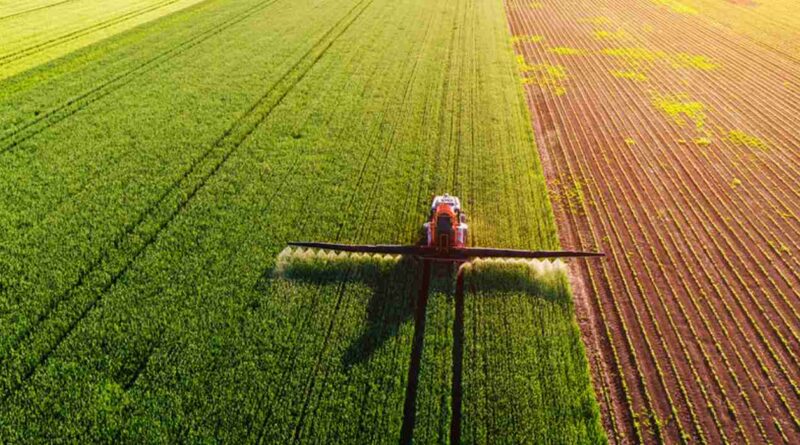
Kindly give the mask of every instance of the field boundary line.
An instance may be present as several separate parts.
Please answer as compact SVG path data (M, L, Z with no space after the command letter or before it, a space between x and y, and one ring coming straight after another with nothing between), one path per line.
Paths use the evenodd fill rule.
M90 34L110 27L140 16L174 4L182 0L161 0L161 2L138 9L115 17L110 19L54 38L16 51L0 55L0 68L21 59L37 54L45 50L49 49Z
M140 65L123 72L100 84L80 94L26 122L18 126L15 130L0 138L0 142L6 144L0 147L0 154L11 150L22 143L46 130L51 126L61 122L108 95L127 85L139 76L159 67L162 63L166 62L203 43L239 23L246 20L256 13L267 8L281 0L266 0L217 26L213 26L154 56ZM15 136L43 122L44 126L35 128L18 138Z

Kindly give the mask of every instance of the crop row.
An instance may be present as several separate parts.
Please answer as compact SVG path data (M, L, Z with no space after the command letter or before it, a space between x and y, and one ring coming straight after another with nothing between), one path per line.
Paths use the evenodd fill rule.
M766 427L761 421L761 411L771 409L760 389L760 385L745 364L735 344L730 344L725 323L721 322L715 308L709 302L709 308L724 332L722 336L716 335L707 321L707 315L700 311L697 302L691 295L696 291L705 296L713 288L719 301L729 310L726 299L732 296L750 322L751 326L760 336L762 341L789 384L794 385L794 378L783 365L782 360L792 357L791 347L787 342L794 342L793 329L789 321L796 318L783 318L783 311L788 310L793 313L793 307L788 295L782 293L786 286L792 286L796 279L793 255L781 258L784 267L776 267L770 262L770 271L756 263L752 273L749 267L752 263L737 252L745 246L737 241L744 234L755 233L760 239L752 239L758 253L769 259L767 251L762 247L767 239L776 237L768 225L760 225L759 217L767 212L754 212L753 217L747 220L748 224L744 227L738 220L718 217L720 211L732 213L730 207L725 202L739 197L725 195L719 187L709 182L708 171L712 171L719 165L727 165L718 150L703 150L685 151L682 146L678 146L684 154L672 153L671 149L675 145L662 136L675 131L657 117L652 118L646 98L644 102L635 84L621 84L606 74L613 71L614 64L605 58L592 56L566 64L566 72L574 77L577 100L554 100L556 108L567 109L569 115L582 118L559 122L557 126L573 127L567 132L580 140L575 144L564 142L564 147L573 147L574 153L565 154L567 166L571 159L586 160L590 170L581 170L584 162L576 162L580 170L561 178L561 183L572 183L576 172L588 184L587 200L592 207L596 206L612 220L606 225L603 217L601 221L594 220L597 213L590 207L586 209L592 221L603 229L599 233L610 234L599 237L590 233L593 238L603 243L613 241L620 250L614 249L618 254L637 259L639 264L634 265L627 260L625 265L617 265L616 275L625 283L627 273L637 290L623 292L631 298L636 294L644 296L640 301L650 318L645 326L656 331L658 338L665 338L659 324L668 324L675 336L676 342L671 344L686 357L689 369L682 372L686 377L677 378L678 391L685 400L689 416L700 434L702 419L707 415L714 421L710 430L721 430L724 438L725 431L720 426L721 417L711 407L708 393L718 391L722 400L732 399L728 395L735 394L742 398L739 409L728 401L722 412L725 416L732 415L733 429L744 440L757 434L760 440L786 437L778 422ZM600 54L600 43L591 38L591 28L576 26L568 32L545 33L540 27L537 32L549 44L567 45ZM770 310L778 315L784 326L768 325L777 336L765 339L759 326L749 313L747 304L754 304L760 314ZM733 283L726 281L726 290L722 292L714 282L708 280L720 271L705 268L706 261L716 261L720 258L728 264L722 271L735 271L739 267L736 262L743 264L744 276L733 273L729 279L722 275L721 280L734 279ZM553 6L548 13L543 7L536 11L546 15L535 20L539 22L577 23L580 12ZM724 366L712 363L711 357L700 342L695 341L705 335L699 332L692 317L698 314L703 328L712 338L716 351L720 353ZM540 46L528 45L522 49L534 53L531 57L532 63L541 60L553 65L562 64L567 57L563 55L557 58ZM761 306L754 295L748 291L748 282L765 280L769 290L777 293L780 298L774 301L766 291L758 298L765 297L770 307ZM651 61L638 61L635 66L655 80L669 79L669 73L663 66ZM604 105L613 101L620 96L629 104L634 104L637 115L643 116L642 120L637 122L621 111L619 105ZM664 171L670 163L679 169L678 174L665 172L659 175L649 174L628 176L614 175L615 171L635 172L640 171ZM698 219L679 222L687 212L673 214L671 199L677 196L683 201L680 207L688 209L688 215ZM630 7L615 2L615 7L622 11L630 11L631 15L645 16L646 7ZM742 409L747 411L756 428L744 432L741 420L735 420L742 416ZM692 73L691 77L700 77L694 85L715 82L713 75L706 72ZM703 199L699 206L694 188L702 190L709 190L715 195L712 202ZM795 419L793 411L780 388L776 388L777 397L788 411L789 419ZM668 44L660 41L636 42L633 37L622 44L640 48L647 44L665 43L659 49L665 48ZM680 311L679 315L670 310L670 304L664 300L667 289L673 295ZM780 344L788 347L784 351L785 355L776 355L768 341L780 340ZM660 304L655 306L666 320L653 311L648 301L648 294L657 296ZM723 109L722 102L714 103L713 117L720 120L721 125L732 125L716 112L718 107ZM687 338L680 334L682 324L674 321L677 314L680 320L685 320L691 336ZM688 286L683 271L686 259L690 261L689 273L692 279L692 290ZM582 85L582 79L591 80L591 85L606 84L609 88L601 91ZM740 156L742 149L722 141L718 144ZM765 377L772 382L772 373L756 354ZM674 367L674 360L666 346L662 345L668 366ZM704 253L698 256L691 243L686 242L696 238ZM676 258L681 253L671 254L675 250L682 251L687 248L691 258ZM670 88L664 84L655 85L647 81L641 88ZM654 195L659 197L663 204L649 208ZM661 152L652 150L655 145L649 141L656 141L659 147L672 147ZM601 300L596 300L605 326L608 318L603 314ZM628 150L619 149L623 138L630 141ZM703 161L712 156L717 159L713 165L703 165ZM581 222L572 215L572 219L579 236ZM622 223L621 229L615 229L615 220L623 221L631 217L631 221ZM633 401L628 393L628 385L623 385L628 405ZM737 319L733 314L732 319L740 334L744 335ZM728 356L736 355L738 361L737 365L731 365ZM751 297L748 303L742 301L740 291ZM779 153L783 150L777 138L774 150ZM612 351L611 355L619 368L618 354ZM748 384L752 384L746 393L740 377ZM748 338L744 337L745 344L750 345L753 353L757 354ZM655 366L657 373L661 374L657 358L654 364L646 366ZM658 29L664 29L668 21L663 18ZM684 309L688 299L695 311ZM781 329L788 329L789 338L782 337ZM724 341L729 353L725 354L719 340ZM725 52L717 52L714 57L728 57ZM684 384L684 380L697 382L697 386ZM586 125L581 125L580 119L590 117ZM705 241L713 245L713 252L706 248ZM630 228L648 229L638 234ZM695 274L692 268L699 266L701 275ZM694 401L698 399L705 401L692 408ZM593 284L596 296L603 293ZM648 19L655 21L656 14L649 14ZM644 250L638 246L643 242L649 248ZM699 372L700 367L708 369L709 373ZM789 224L787 228L796 232L796 227ZM729 60L723 58L723 66L728 66ZM701 407L700 420L697 414L697 406ZM669 391L670 385L664 385L661 378L664 390ZM662 190L670 190L672 194L662 194ZM702 234L697 233L694 228L702 228ZM785 193L786 189L777 188L779 193ZM633 161L625 155L630 151ZM769 133L780 136L782 131ZM717 373L718 368L725 370L722 374ZM729 233L731 238L718 235ZM701 381L698 374L703 375L705 382ZM637 318L637 324L641 326L642 321ZM685 183L674 178L684 178ZM666 243L665 238L670 240L672 245ZM614 339L608 338L609 343L613 343ZM718 146L716 140L711 147ZM742 75L750 75L746 70ZM583 95L591 96L584 100ZM717 240L722 239L724 246ZM730 252L731 258L724 252ZM754 391L758 397L752 397ZM640 382L643 374L639 373ZM676 242L676 238L684 241ZM637 211L643 207L643 212ZM575 111L568 111L574 107ZM673 237L673 230L677 236Z
M637 402L644 404L646 411L640 413L631 398L631 395L626 392L625 396L628 401L630 411L630 418L633 423L636 436L641 440L644 434L642 431L643 427L650 430L659 438L662 433L659 419L653 419L653 397L646 387L644 383L646 377L641 369L636 366L624 366L628 369L636 369L638 376L638 381L636 384L643 392L644 399L643 402ZM612 346L615 341L619 341L620 337L625 338L625 345L632 356L635 364L637 355L627 322L621 316L622 311L618 299L612 299L614 311L613 317L620 319L621 334L614 334L615 339L611 339ZM540 145L547 147L566 145L571 142L557 137L553 138L540 140ZM511 9L511 18L512 24L516 24L525 30L528 22L515 18L514 13L524 11L521 6L519 9ZM568 159L563 165L557 162L553 162L554 170L559 171L570 166ZM592 242L588 242L582 241L580 232L576 232L580 246L594 247ZM568 176L562 179L562 183L573 183L572 178L576 176L570 172ZM612 259L618 266L620 258L612 255ZM619 360L619 356L615 349L612 349L615 360ZM663 381L663 374L659 368L657 368L658 374L661 381ZM547 104L539 103L536 108L541 110ZM603 310L601 313L602 319L608 317ZM637 325L641 327L641 319L637 317ZM621 369L621 365L618 361L615 366L617 369ZM652 348L647 348L645 352L651 354ZM549 109L542 110L550 113L556 113ZM595 235L590 232L589 236L596 239ZM606 279L606 285L610 286L612 284ZM607 274L605 266L602 273ZM623 282L623 286L627 287L627 283ZM607 332L607 335L611 336L611 332ZM586 205L582 201L580 205ZM543 132L548 130L543 128ZM649 343L649 339L644 341ZM628 387L624 383L623 387Z

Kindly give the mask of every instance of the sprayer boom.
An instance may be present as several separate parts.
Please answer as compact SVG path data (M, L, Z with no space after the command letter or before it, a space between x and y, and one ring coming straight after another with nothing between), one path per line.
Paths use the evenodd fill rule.
M347 252L380 254L407 255L438 261L465 262L475 258L518 258L533 259L579 257L602 257L603 253L575 251L535 251L474 247L456 247L448 249L439 249L434 246L402 245L358 245L317 242L290 242L289 245L295 247L319 249Z
M466 214L462 210L459 198L445 194L434 198L431 208L429 219L423 226L425 233L425 243L421 245L358 245L317 242L290 242L290 246L348 252L355 252L379 254L408 255L436 261L467 262L474 258L521 258L532 259L582 257L602 257L604 253L577 251L534 251L466 246L468 230Z

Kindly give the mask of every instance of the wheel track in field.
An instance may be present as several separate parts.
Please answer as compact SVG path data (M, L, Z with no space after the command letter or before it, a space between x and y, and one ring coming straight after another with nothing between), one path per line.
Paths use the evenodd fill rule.
M400 430L398 431L400 443L408 443L413 439L416 407L416 398L419 376L420 363L424 338L425 324L425 318L430 278L430 265L423 261L420 281L415 283L411 288L416 290L416 297L413 301L414 312L412 316L414 327L406 377L404 404ZM418 180L413 183L418 184L416 194L412 189L406 197L412 200L405 203L403 219L411 229L411 233L418 233L414 229L420 223L415 220L416 213L411 209L415 209L426 199L424 186L419 186L425 183L430 175L430 165L427 161L429 153L419 157L419 162L415 170L420 172ZM421 122L429 122L431 95L424 95ZM422 42L422 47L426 46L430 40L430 31L433 26L433 20L428 22ZM420 126L415 137L421 140L425 137L426 126ZM385 394L383 399L385 406L389 395ZM420 56L415 61L415 70Z
M315 292L310 305L306 305L307 310L304 316L298 315L294 320L300 320L299 328L296 321L291 324L294 329L287 329L287 338L291 336L294 340L289 344L298 344L297 340L310 324L317 307L317 302L322 292ZM287 348L282 350L278 362L281 363L289 362L289 365L285 367L278 381L283 382L287 381L289 375L296 370L295 364L299 354L292 354L292 350ZM245 435L249 440L253 432L253 421L257 418L264 400L267 396L266 391L256 400L255 409L247 426ZM252 443L261 443L263 431L271 416L274 405L270 404L270 410L264 420L261 428ZM305 226L308 225L309 218L301 218L299 223L300 231L304 231ZM288 389L289 385L280 385L279 400ZM314 192L313 188L303 196L304 200L309 198ZM321 289L321 285L316 288Z
M464 321L465 317L465 306L463 285L464 273L463 265L458 266L456 278L455 297L456 303L453 332L454 341L452 363L451 415L449 439L451 444L463 444L462 437L463 432L462 423L464 404L464 381L469 382L470 378L464 374L464 355L466 332ZM474 55L470 60L469 66L471 73L469 88L469 144L463 155L466 166L464 174L466 184L462 190L457 190L458 196L462 197L466 208L476 208L476 200L477 190L475 177L477 144L476 139L477 126L475 116L475 109L480 106L477 97L477 85L483 80L481 69L482 65L477 54L480 54L476 41L479 30L477 19L479 12L474 10L471 19L472 32L468 44L468 53ZM516 81L516 75L512 72L506 71L507 78ZM474 235L468 235L468 244L474 245ZM475 350L469 350L466 356L473 356ZM457 323L461 320L461 331L457 331ZM472 437L469 443L478 443L476 438ZM473 331L472 339L477 338ZM504 7L500 14L505 14ZM517 90L517 95L522 91ZM473 318L473 328L475 322Z
M287 349L282 352L278 362L282 363L289 359L289 365L284 368L278 381L286 381L289 375L294 372L296 368L294 364L298 358L298 354L291 354L292 350ZM307 316L303 318L299 330L296 326L296 323L291 324L295 329L288 330L290 334L303 332L310 319L316 305L317 298L323 293L318 291L314 295L311 305L307 305L308 311ZM249 440L253 432L253 422L260 411L267 394L263 393L256 401L251 421L247 423L246 436ZM254 443L261 443L263 432L271 416L273 404L270 404L270 408L255 439ZM305 233L305 229L311 219L302 216L296 223L298 233ZM316 190L311 189L304 194L300 202L306 202ZM288 389L288 385L281 385L277 399L281 399ZM342 101L336 101L336 110ZM322 290L322 285L317 285L318 290ZM292 344L298 344L296 340L289 343ZM306 121L301 127L305 127ZM343 132L341 129L337 135Z
M332 335L336 322L336 318L341 308L341 304L343 300L346 287L346 283L342 283L337 290L337 305L332 313L321 351L317 355L317 362L307 381L304 405L301 412L301 416L295 428L293 436L295 441L299 440L303 424L303 421L309 408L310 399L316 380L317 372L321 363ZM264 419L256 439L259 444L263 439L263 434L271 417L272 410L270 409ZM354 193L356 194L363 180L365 168L363 166ZM282 387L281 392L277 399L281 399L285 393L286 387ZM368 155L365 162L368 164L374 147ZM362 239L364 235L360 229L357 239ZM362 217L366 216L366 208L361 211ZM378 187L373 187L371 197ZM263 398L258 403L259 406L263 403ZM344 226L340 225L339 234ZM377 65L373 71L373 75L377 70ZM337 235L336 240L340 240L340 235ZM284 372L291 372L291 367ZM366 227L362 223L359 227ZM351 197L351 205L354 198ZM349 306L349 302L346 302L346 306ZM252 429L252 424L248 429ZM374 143L370 146L375 147ZM323 377L323 382L325 381L325 377ZM380 131L376 134L380 135Z
M38 7L32 8L14 13L3 16L0 16L0 21L23 15L34 12L68 3L75 1L76 0L62 0L51 4L45 5Z
M318 371L323 359L334 326L337 312L346 288L346 281L339 288L337 295L337 309L331 320L324 344L311 374L304 393L304 403L293 433L293 442L297 443L300 439L311 397L317 380ZM351 211L358 197L359 192L377 145L373 143L369 152L365 159L360 172L356 187L351 194L345 213L348 217L344 218L344 221L351 220L353 215ZM399 105L399 110L403 110L409 100L417 74L418 63L421 58L423 51L419 51L413 65L401 99ZM379 165L385 165L401 122L400 119L394 119L391 124L387 141L383 146L382 152L383 158ZM369 210L369 206L363 206L358 212L360 221L357 232L356 239L361 240L365 238L366 221ZM372 202L381 182L384 170L380 169L378 172L372 187L369 191L367 197L363 202ZM338 242L346 224L341 223L336 239ZM377 134L380 138L386 119L384 119ZM431 21L429 21L423 41L427 38L427 33L430 28ZM328 370L322 379L324 383Z
M283 385L278 394L269 405L270 408L265 415L255 439L255 443L261 443L264 439L264 434L267 425L272 418L274 402L277 400L282 400L286 393L289 389L287 385ZM368 81L362 90L362 97L371 84L376 78L376 74L380 66L376 64L371 71ZM284 370L282 380L290 373L295 372L294 366L289 366ZM264 401L264 397L260 397L256 404L256 412L260 411ZM299 232L304 232L303 228L306 224L308 220L303 218L301 228ZM252 421L248 426L248 432L247 437L250 437L252 430ZM352 128L343 128L339 130L338 134L342 134L347 130L352 130ZM297 359L296 353L292 358L292 364ZM322 352L318 355L318 361L324 352L324 347ZM338 234L334 241L340 241L340 237ZM337 101L337 108L343 102ZM333 111L330 116L337 115ZM336 312L331 316L335 319ZM374 142L369 145L374 148ZM382 113L385 117L388 113ZM376 138L380 133L376 132ZM360 176L357 186L360 184ZM322 286L318 287L321 291ZM340 232L342 226L340 223ZM387 106L389 103L387 98ZM326 335L325 341L328 336Z
M482 404L477 403L473 425L483 425L485 437L474 438L479 430L473 426L471 443L491 443L505 440L514 443L525 442L513 433L498 439L494 434L504 428L495 421L500 418L504 424L520 425L519 399L525 396L515 391L510 391L496 385L512 375L513 359L503 361L502 357L510 357L512 352L509 348L513 341L508 329L506 305L488 304L482 295L478 295L475 286L476 275L463 277L464 270L460 268L456 281L453 327L452 384L450 440L460 444L465 425L464 420L470 421L470 413L464 416L463 392L464 384L464 342L469 346L468 357L482 365L466 383L482 382L471 389L482 392ZM515 151L506 152L507 156L496 157L494 150L470 164L474 168L482 162L497 162L495 169L508 179L496 185L498 196L492 193L482 194L484 187L473 188L481 181L469 183L476 195L475 202L482 203L480 214L489 218L506 213L508 208L513 208L512 214L513 218L520 218L516 211L521 190L509 188L509 184L520 184L515 167L509 167L509 161L527 165L517 157L519 153ZM507 242L513 245L531 242L520 240L517 225L513 224L503 228L502 236L481 237L482 233L477 227L471 243L479 245ZM463 280L467 280L470 296L472 336L466 341L464 328L465 294ZM498 137L495 132L491 132L487 147L509 146L513 147L520 146L518 136L511 129L506 128L510 133L510 142ZM497 400L504 400L502 411L496 412ZM503 109L512 109L506 94ZM466 367L468 371L475 366L468 363ZM535 380L539 377L522 373L527 376ZM512 72L511 78L516 81L516 73ZM473 157L477 151L473 148Z
M417 70L423 51L419 51L412 65L407 85L399 105L402 110L408 102L414 84L417 78ZM356 238L360 240L370 239L370 234L374 226L368 225L369 207L362 207L360 213L360 221L357 226L359 228ZM383 144L383 161L379 165L385 165L391 150L401 122L399 119L393 121L387 144ZM374 197L378 192L383 176L384 170L380 169L368 197L365 202L375 202ZM410 207L406 207L401 218L404 223L409 222L414 215L410 211ZM321 399L327 387L327 382L328 370L322 378L323 384L322 390L318 393L317 402ZM425 32L422 39L423 45L427 42L429 34L432 24L432 20L428 20ZM295 432L295 442L299 441L303 420L301 417ZM406 198L413 196L413 189L407 189ZM353 204L358 188L357 188L351 198L350 204ZM393 357L395 357L399 346L395 343ZM310 402L311 390L307 394L306 403ZM372 151L365 161L365 168L371 156ZM362 175L359 179L359 183L363 178L363 172L365 171L362 167ZM388 397L388 391L384 396L385 401ZM316 409L312 413L312 418L316 413ZM324 353L320 353L320 360L321 360Z
M146 351L142 356L133 372L125 381L121 386L124 392L128 392L134 385L145 370L151 358L160 347L163 340L164 330L162 328L160 333L153 340L149 340Z
M506 196L516 196L517 202L515 210L523 210L523 212L517 214L519 220L528 221L532 220L537 221L537 233L548 234L548 227L539 224L540 218L538 214L533 214L528 210L533 208L528 203L537 201L533 194L526 196L512 189L514 183L526 183L530 185L529 190L535 190L536 186L532 178L512 165L507 164L503 169L517 172L514 181L505 182ZM498 345L502 345L507 354L513 355L515 347L512 332L513 324L519 321L508 314L514 314L517 307L509 301L503 300L502 305L494 314L502 330L500 337L494 340ZM522 372L523 374L537 371L524 362L520 363L501 362L498 367L504 370L504 375L512 375ZM515 243L526 243L529 236L523 227L515 230ZM513 147L530 147L530 143L526 143L525 138L518 133L513 133ZM539 160L524 157L526 152L521 150L513 152L512 162L522 159L535 165ZM518 398L516 393L512 392L507 395L513 406L525 406L524 398ZM539 378L546 380L548 373L547 369L538 369ZM537 138L544 134L538 127L533 137ZM514 78L518 77L515 71L509 66L510 77ZM537 235L538 243L548 243L548 240L542 239L542 235ZM513 109L514 105L507 100L505 109ZM616 421L612 418L612 430L616 431ZM529 113L525 113L525 120L530 121ZM519 441L524 440L517 436L514 440ZM524 101L519 105L527 107ZM515 418L514 422L521 422ZM540 246L530 246L535 248Z
M422 351L424 344L426 313L431 271L430 261L424 259L421 281L415 305L414 318L414 332L407 376L403 415L403 422L401 427L399 444L411 444L413 439L417 389L419 381Z
M438 166L446 165L443 161L442 156L447 156L446 150L449 150L449 145L452 134L452 128L446 133L442 130L449 127L446 124L448 104L448 94L451 88L449 79L453 66L453 58L457 32L459 28L456 14L453 14L453 22L451 26L453 30L450 36L446 58L443 71L444 73L439 101L443 110L438 118L437 145L436 157L432 165L435 170L431 178L434 184L440 186L450 186L448 178L444 176L445 169ZM454 118L451 114L450 119Z
M504 233L503 241L516 245L528 245L532 242L538 248L543 233L538 216L530 215L531 203L538 202L533 192L536 188L516 165L521 164L527 165L530 160L523 148L530 146L515 128L507 128L509 141L498 139L494 132L490 132L490 139L485 145L489 147L506 146L513 148L503 156L497 157L498 169L506 180L499 184L498 188L502 193L503 200L494 200L482 195L476 185L481 182L474 177L476 165L475 125L474 116L470 112L471 148L469 155L472 159L468 164L467 181L468 190L480 197L475 198L468 194L468 201L491 203L488 208L483 208L480 214L493 215L504 214L500 202L512 204L514 220L537 221L536 230L532 231L532 238L525 237L520 230L520 225L512 222ZM507 376L514 375L515 364L507 360L498 363L492 360L486 350L502 351L496 357L511 354L514 342L509 330L507 306L495 307L495 312L478 315L479 307L484 308L479 297L471 302L471 320L472 332L468 356L483 362L483 385L471 389L483 390L484 404L476 407L476 413L488 414L488 418L479 415L471 421L476 425L485 424L487 438L476 439L477 429L471 427L471 442L491 441L491 432L498 428L491 421L494 417L492 400L499 397L489 375L499 374ZM463 269L458 269L454 298L455 310L452 329L453 335L451 397L450 443L461 443L464 430L463 419L470 419L470 413L464 416L464 386L477 378L471 370L472 365L467 365L470 376L464 375L465 313L465 302ZM510 424L521 424L520 414L515 409L520 406L519 400L525 396L513 391L504 393L511 409L508 414ZM486 320L501 320L504 332L482 339ZM475 105L475 85L481 78L479 72L481 64L473 60L472 73L474 81L470 89L474 111ZM508 94L503 94L503 110L514 110L525 103L511 100ZM506 73L516 83L517 75L511 64L507 64ZM480 231L476 231L472 243L482 244L479 240ZM484 350L480 353L474 348L479 344L484 344ZM521 441L518 435L513 435L506 440ZM473 34L471 52L477 52ZM523 93L517 85L512 85L516 94ZM488 46L493 47L508 45L504 42ZM470 292L475 294L474 283L470 283ZM490 240L490 244L495 244L499 240ZM532 186L526 188L522 184Z
M140 363L133 375L126 380L126 384L122 385L123 390L127 392L131 389L145 370L147 364L151 356L157 352L161 346L163 333L164 329L161 329L161 335L157 335L155 340L150 341L150 346L147 353ZM279 197L284 189L288 181L278 181L278 186L265 200L265 207L270 208L275 199ZM282 177L289 177L296 172L299 162L299 158L296 158L294 162L290 165L289 169Z
M420 374L424 345L427 305L429 291L431 268L431 263L423 260L422 280L419 286L414 316L414 333L409 361L402 421L400 433L400 444L412 443L416 427L417 398ZM443 136L444 120L447 113L447 95L453 55L457 31L456 22L457 18L454 13L451 35L448 48L445 67L442 72L441 91L439 102L442 106L437 135L437 140L433 147L435 151L435 161L431 163L424 162L428 156L421 156L422 164L419 168L420 174L420 182L433 181L433 185L443 185L443 179L431 169L439 164L443 146ZM423 121L428 121L430 94L426 94L424 101ZM425 198L422 195L425 188L421 186L416 194L416 204ZM407 209L416 205L407 207L406 218L414 214ZM419 128L420 136L424 132L425 126ZM425 41L429 38L427 29ZM449 130L452 135L453 128Z
M284 385L281 388L277 396L269 406L270 408L265 415L255 439L255 443L261 443L264 439L264 432L268 423L272 417L273 412L272 408L275 400L282 400L288 390L288 386ZM362 91L362 97L374 79L379 67L377 64L372 70L367 83ZM282 380L290 373L295 372L294 366L289 366L284 370ZM256 412L260 411L264 401L264 397L260 397L256 404ZM304 233L304 228L308 221L305 217L301 222L301 229L297 232ZM341 128L337 134L337 138L347 130L352 130L352 128ZM248 432L247 437L249 438L252 433L252 423L248 425ZM292 364L297 359L296 353L292 358ZM336 100L337 108L342 102ZM330 116L337 115L333 111ZM335 241L340 241L338 235ZM319 289L323 289L320 285Z
M415 340L416 349L412 347L412 352L411 365L409 369L408 385L406 389L406 408L404 414L403 426L400 431L401 437L401 443L413 436L413 410L409 411L409 407L414 405L416 390L415 380L419 373L419 367L414 367L415 356L417 360L421 358L422 345L419 341ZM416 317L415 328L415 338L419 337L424 331L424 319L420 322L419 310L423 315L420 316L424 318L424 305L418 301L417 306L418 313ZM396 132L397 123L395 123L387 148L384 152L384 159L388 156L392 141ZM423 270L423 285L418 291L425 295L425 301L427 298L427 287L425 280L426 273ZM381 175L380 173L373 186L370 196L374 196L378 189ZM413 82L413 77L408 83L408 90L404 93L403 103L405 103L410 92ZM406 208L403 219L409 221L413 213ZM420 56L419 55L414 64L414 77L416 77L416 67ZM429 96L425 96L425 104L429 102ZM423 113L428 114L427 105ZM362 212L362 219L366 217L366 213ZM419 197L421 190L415 194ZM430 30L430 21L427 29ZM408 196L414 196L413 192ZM426 31L426 41L428 31Z
M462 196L461 191L459 170L461 158L460 153L463 145L462 140L462 121L466 94L462 94L464 77L463 73L468 59L465 55L466 52L464 48L466 37L465 31L471 30L471 23L466 19L470 10L469 5L465 5L462 18L459 22L458 28L454 33L454 41L458 35L459 46L455 52L458 56L458 63L455 90L458 94L456 94L453 100L453 108L450 119L450 139L455 132L456 136L455 150L453 155L452 182L449 188L454 196Z
M292 71L293 67L280 79L241 117L230 126L223 135L216 139L209 149L202 153L178 179L160 195L158 199L145 210L135 221L123 228L122 233L113 240L113 249L121 249L120 245L163 203L173 191L177 190L181 183L199 167L202 162L212 154L214 148L224 143L227 138L232 135L238 125L245 121L249 115L255 112L261 102L265 101L276 86ZM83 285L88 276L100 267L108 257L108 250L102 253L84 269L79 272L76 282L71 286L60 296L51 301L46 310L37 317L35 322L15 338L12 342L10 349L14 348L24 341L38 325L45 321L58 305L74 291ZM271 4L278 0L267 0ZM269 5L261 4L265 7ZM298 62L302 62L302 57ZM0 364L4 363L0 359Z
M266 208L271 208L271 203L275 201L278 197L282 196L282 192L289 181L283 180L278 181L279 185L273 193L265 200ZM289 170L282 175L283 178L291 177L298 169L302 153L294 158L294 160L289 167ZM298 231L302 232L308 221L308 219L303 218L299 224L300 230ZM301 201L306 201L313 191L306 193ZM252 427L252 423L248 425L248 430L247 437L250 437L250 431ZM307 123L308 119L308 115L303 121L303 126ZM337 107L341 105L341 101L336 101ZM130 383L129 387L133 385ZM315 302L312 306L316 304Z
M423 292L427 300L428 288L425 268L427 267L423 264L422 277L417 277L404 287L404 293L412 295L410 302L413 308L412 317L414 324L412 339L412 345L406 378L404 405L415 404L411 399L416 395L414 379L418 379L418 368L414 370L415 344L418 348L418 352L421 353L421 345L417 341L420 335L424 336L424 326L420 328L419 319L419 314L421 310L424 318L424 301L420 301L420 296ZM401 219L405 224L400 227L409 227L412 231L406 233L419 233L415 228L419 222L415 221L417 214L414 210L418 208L419 203L424 201L422 185L427 174L426 165L427 156L423 155L417 158L419 163L412 171L420 171L420 179L414 182L417 186L416 194L413 188L409 188L403 208L403 215ZM401 443L403 438L413 434L413 427L409 429L409 412L405 407L401 419L401 428L398 432ZM433 20L429 18L425 31L419 47L424 48L429 45ZM416 77L417 68L424 50L420 49L412 67L412 78L409 82L408 87L413 89L413 81ZM428 122L430 95L424 95L421 122ZM421 140L426 126L420 126L414 137ZM387 405L390 392L386 391L383 397L383 406ZM403 103L412 91L408 90L404 94ZM374 412L373 422L377 421L378 412ZM399 348L396 348L394 361L396 362ZM413 290L416 290L417 299L413 299ZM372 441L377 441L381 438L373 438Z
M452 373L451 404L450 444L461 444L462 426L463 373L464 365L464 342L465 338L464 319L465 306L464 297L464 285L463 266L459 266L456 275L456 282L454 299L455 301L455 312L453 330Z
M333 44L367 8L356 11L366 0L362 0L351 9L313 44L259 99L204 153L162 194L160 198L143 213L134 225L113 243L113 247L104 251L88 272L81 274L76 283L59 299L59 303L70 296L89 279L90 274L100 275L97 285L101 289L68 325L65 331L59 334L52 345L41 355L32 366L11 372L19 377L2 382L2 402L6 400L23 386L37 370L73 331L78 324L95 308L102 298L133 265L137 260L177 216L182 212L209 180L216 175L230 157L255 130L270 116L272 112L316 64ZM121 252L123 265L116 270L107 271L100 268L106 258L110 258L114 250ZM156 227L151 234L140 234L135 231L147 223ZM146 238L140 246L126 249L125 242L133 244L142 236ZM176 191L177 205L170 206L167 199ZM1 365L8 376L9 365L6 357ZM159 222L156 215L159 210L167 215ZM194 174L201 167L207 167L207 171ZM129 256L123 253L129 250L133 252ZM43 318L49 318L54 310ZM216 157L212 157L215 151L219 152ZM308 61L307 66L302 66L304 61ZM368 0L367 7L374 0ZM285 82L285 88L279 88ZM199 177L194 182L193 176Z
M106 81L69 99L61 104L18 126L15 130L0 138L0 154L12 150L20 144L74 115L92 104L129 84L139 77L157 68L167 62L175 58L267 8L280 0L265 0L240 14L216 26L211 27L156 55L146 60L142 64L118 74Z
M457 172L460 160L462 108L458 107L463 100L462 95L453 96L452 91L460 92L462 88L461 72L465 61L464 51L461 47L464 28L468 26L466 20L461 15L466 16L469 10L467 3L460 2L453 7L452 22L447 29L451 30L439 85L438 101L440 105L436 135L432 162L426 164L422 179L428 178L429 189L448 188L455 194L458 190L459 176ZM423 261L423 282L419 292L415 317L415 330L410 359L402 426L400 433L400 443L409 444L413 442L417 429L421 426L431 432L438 431L438 438L449 437L450 429L444 421L439 425L442 429L418 424L417 414L419 410L417 403L422 364L424 358L425 336L427 321L427 307L432 265L429 261ZM450 376L451 367L444 366L438 375L430 375L434 379L441 378L445 382ZM445 363L446 359L433 358L438 363ZM445 347L442 351L448 357L448 352ZM433 420L428 416L424 416L423 420ZM429 93L426 97L426 105L431 95ZM454 132L457 139L453 145ZM446 165L450 168L439 168ZM453 390L451 386L447 385L448 389Z
M37 54L49 49L77 39L90 34L113 26L179 2L180 0L163 0L155 4L146 6L135 10L86 27L16 51L0 55L0 68L14 62Z

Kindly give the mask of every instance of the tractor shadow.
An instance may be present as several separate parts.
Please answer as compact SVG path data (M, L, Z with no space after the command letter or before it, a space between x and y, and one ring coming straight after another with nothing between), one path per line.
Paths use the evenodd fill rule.
M323 253L299 250L287 250L282 253L271 276L316 285L338 285L341 293L345 291L348 284L358 283L370 289L362 331L346 349L341 360L343 368L347 370L369 360L386 341L397 335L404 323L414 322L414 328L406 387L400 443L409 444L413 442L420 371L425 340L426 322L426 311L429 295L442 296L451 299L455 313L453 323L450 443L461 443L461 435L465 328L465 293L468 298L503 298L510 293L525 294L561 305L571 306L563 263L556 263L519 260L476 260L461 267L453 267L408 257L393 257L376 255Z
M374 353L388 340L397 335L403 324L412 321L417 305L417 290L421 280L420 273L422 266L420 262L411 258L360 254L331 254L296 250L282 253L273 275L286 279L316 285L340 285L340 292L344 292L349 284L359 283L370 288L363 327L360 333L347 348L342 357L342 366L346 370L370 360Z

